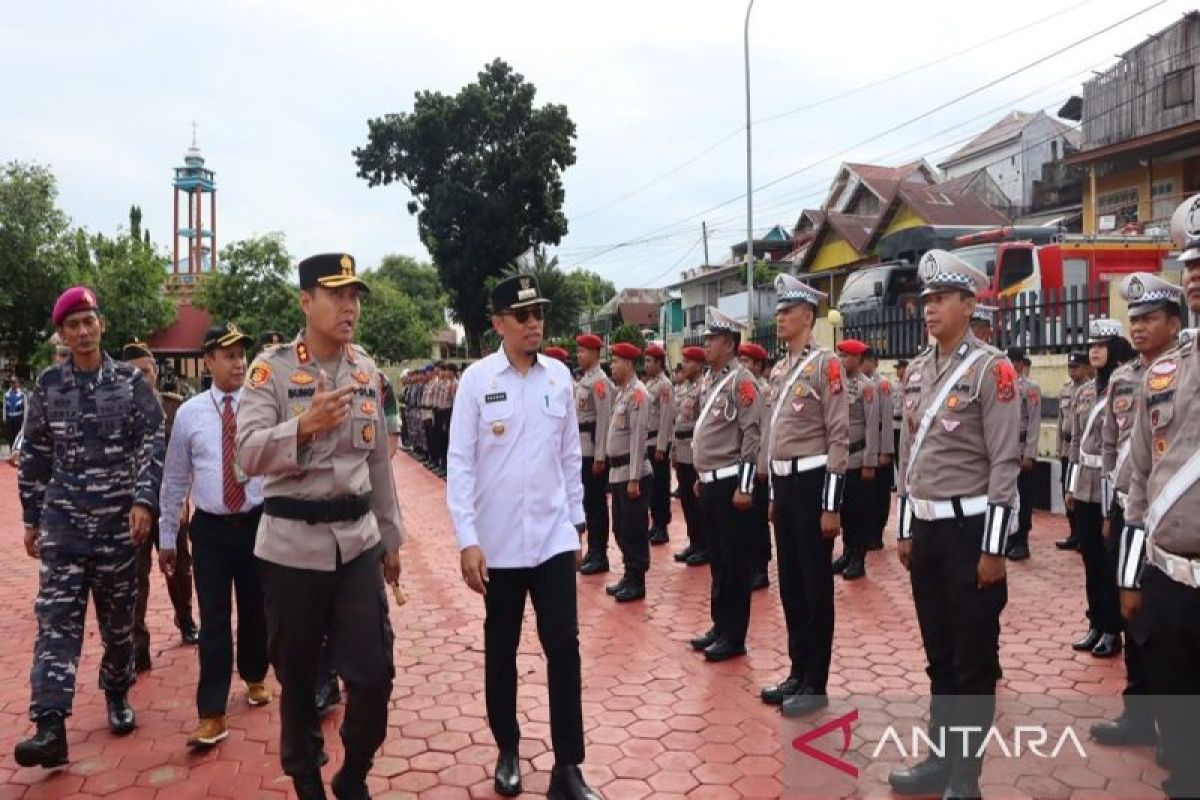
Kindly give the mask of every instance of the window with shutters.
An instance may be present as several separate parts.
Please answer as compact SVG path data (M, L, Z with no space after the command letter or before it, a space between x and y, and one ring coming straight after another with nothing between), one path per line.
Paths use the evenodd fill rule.
M1168 109L1192 103L1194 98L1194 67L1189 67L1184 69L1173 71L1164 76L1163 83L1163 108Z

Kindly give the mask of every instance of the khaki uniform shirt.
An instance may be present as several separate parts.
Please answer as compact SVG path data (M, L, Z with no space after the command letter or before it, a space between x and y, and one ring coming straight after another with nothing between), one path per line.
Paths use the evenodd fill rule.
M878 413L880 424L880 433L879 454L895 456L894 420L889 410L893 405L893 398L897 394L888 378L877 373L872 377L878 393Z
M580 377L575 385L575 393L576 410L580 431L581 452L584 458L592 457L603 462L605 458L605 448L611 416L613 397L616 391L612 382L599 367L595 366Z
M1056 453L1059 458L1069 458L1070 454L1072 407L1076 384L1069 380L1060 390L1056 436Z
M649 430L650 397L645 385L635 376L623 387L619 388L613 404L613 413L607 433L607 442L605 450L609 464L609 484L618 484L642 478L652 473L651 464L646 455ZM611 463L622 458L628 459L625 464L618 466Z
M1103 472L1112 487L1123 495L1128 494L1130 481L1129 441L1138 404L1142 402L1146 365L1140 358L1117 368L1110 377L1109 392L1111 400L1102 415L1103 425L1101 444L1103 465Z
M643 383L649 396L649 426L650 433L646 446L660 452L667 452L673 436L674 415L673 388L671 382L663 373Z
M1143 528L1148 508L1172 478L1200 448L1200 404L1195 401L1200 388L1200 339L1192 339L1153 363L1145 372L1144 395L1145 401L1137 405L1130 441L1131 478L1126 521L1132 528ZM1196 522L1200 515L1200 483L1193 483L1175 503L1163 513L1150 539L1153 544L1172 554L1192 558L1200 556L1200 527Z
M336 370L328 376L328 389L355 385L351 414L341 428L320 434L301 446L297 438L298 418L310 407L322 368L301 338L292 343L261 354L250 369L237 414L237 462L247 475L264 475L264 498L281 497L308 500L328 500L371 493L370 512L353 521L318 523L262 515L254 554L263 560L289 567L325 571L335 571L339 553L344 564L382 540L388 552L399 548L405 536L391 471L379 374L373 361L357 346L347 346L340 354Z
M1100 503L1104 500L1101 483L1101 466L1095 464L1095 459L1102 459L1101 442L1103 424L1102 411L1096 413L1094 420L1089 429L1088 423L1097 404L1107 402L1107 395L1097 396L1096 380L1092 379L1081 386L1074 396L1072 423L1073 433L1070 452L1072 478L1068 485L1068 491L1078 500L1083 502ZM1092 462L1092 466L1086 465L1084 461Z
M782 359L773 368L764 400L761 447L758 468L762 473L769 473L770 461L781 461L827 454L826 472L843 476L847 467L849 435L848 394L840 360L828 349L816 347L820 354L801 368L814 349L809 347L799 354ZM802 371L791 380L796 368Z
M1020 419L1016 371L1000 351L969 334L948 357L936 358L936 345L927 349L909 365L904 389L905 405L897 480L899 494L926 500L946 500L986 495L990 505L1016 509L1016 483L1019 471L1018 438ZM977 348L986 352L953 387L933 416L927 435L914 460L909 460L915 435L928 408L963 360Z
M711 370L706 374L701 403L701 415L707 406L707 415L698 417L693 439L693 461L698 472L708 472L732 466L739 467L739 490L748 494L752 492L759 447L762 412L762 397L754 376L735 359L731 359L719 372Z
M880 399L878 391L873 381L863 373L847 378L849 433L849 453L847 469L857 469L864 467L877 467L879 462L881 426L879 420Z
M1041 391L1039 386L1034 382L1023 376L1019 380L1019 390L1021 394L1021 424L1019 436L1019 441L1022 459L1029 459L1036 460L1040 430L1041 412Z
M677 463L693 464L692 439L695 422L699 413L702 389L702 377L694 380L685 380L674 388L673 399L675 414L673 425L674 444L672 450L672 460Z

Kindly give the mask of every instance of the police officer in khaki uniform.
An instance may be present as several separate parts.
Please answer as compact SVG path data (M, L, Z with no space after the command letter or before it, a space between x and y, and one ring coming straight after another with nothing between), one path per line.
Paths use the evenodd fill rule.
M1023 348L1011 346L1006 354L1018 373L1018 387L1021 411L1021 425L1018 440L1020 446L1021 468L1018 479L1019 512L1017 529L1009 539L1007 557L1014 561L1027 560L1030 556L1028 537L1032 526L1033 494L1036 484L1035 470L1041 417L1041 389L1029 376L1031 363Z
M281 762L301 799L325 797L318 764L322 746L315 701L319 656L324 637L329 636L334 666L347 688L346 714L341 729L346 759L331 783L338 797L366 797L365 779L387 731L388 706L394 677L391 628L384 582L398 586L403 529L391 471L378 371L373 361L352 342L365 285L355 272L355 260L346 253L315 255L298 264L305 331L292 343L261 355L250 368L237 415L238 464L247 475L263 475L265 504L255 549L262 568L271 661L281 685Z
M750 582L751 552L747 545L760 434L762 399L753 375L737 361L736 354L742 326L713 307L706 308L705 354L710 370L706 377L701 408L693 434L693 458L698 475L701 507L710 540L712 583L710 604L713 626L705 633L690 641L711 662L718 662L746 654L745 641L749 623L751 596Z
M1086 352L1073 352L1068 355L1067 365L1069 380L1060 391L1056 444L1056 449L1060 463L1060 487L1064 501L1069 492L1068 484L1071 442L1073 434L1072 427L1074 414L1073 408L1076 391L1091 378L1091 370ZM1070 531L1067 539L1055 542L1056 548L1062 550L1077 549L1078 541L1075 531L1074 512L1069 508L1065 508Z
M1137 406L1145 401L1143 389L1148 367L1163 354L1176 346L1183 315L1183 293L1180 287L1147 273L1135 273L1122 280L1120 291L1127 304L1133 346L1140 357L1118 368L1110 379L1110 402L1103 413L1102 447L1103 471L1110 494L1104 532L1105 548L1112 562L1109 574L1116 580L1120 534L1124 527L1124 509L1128 503L1131 473L1130 439ZM1124 711L1115 721L1098 723L1091 728L1093 738L1108 745L1153 744L1156 740L1154 719L1149 702L1144 697L1148 692L1143 645L1147 633L1141 620L1132 620L1124 624L1125 646L1124 656L1127 674Z
M955 743L941 757L935 753L913 767L892 772L889 783L901 794L929 794L944 791L946 797L979 797L980 757L963 757L962 752L977 753L995 712L995 687L1000 674L999 649L1000 615L1007 601L1005 549L1017 500L1019 409L1016 371L999 350L979 341L967 328L977 292L989 285L987 276L951 253L933 249L922 258L918 272L924 284L924 320L934 343L910 363L904 387L905 411L898 470L900 559L909 571L931 682L930 733L935 742L942 733ZM975 726L979 732L970 735L943 729L949 726Z
M609 473L609 485L613 500L614 529L624 562L624 573L620 581L605 588L607 593L621 603L645 599L645 574L649 568L648 507L653 485L652 469L647 454L649 435L650 397L647 388L637 376L635 366L642 353L641 349L629 343L621 342L611 346L613 378L617 391L614 401L605 450Z
M980 341L989 344L993 342L994 330L993 332L994 321L998 308L984 305L977 305L972 312L970 326L972 334Z
M588 547L579 571L584 575L607 572L609 568L607 552L609 538L610 522L607 496L608 472L604 451L607 439L615 387L600 367L600 352L603 348L603 341L594 334L583 334L576 337L577 357L581 374L575 385L575 398L582 454L582 474L584 489L584 506L587 519Z
M894 483L894 461L896 448L893 417L890 412L896 392L888 378L878 372L878 355L873 348L867 347L862 360L862 373L874 383L878 399L878 415L880 427L879 442L879 465L873 485L875 492L871 525L867 536L865 550L874 551L883 550L883 534L890 515L891 493Z
M689 543L687 547L673 556L675 561L690 566L700 566L710 563L705 521L700 511L696 488L698 480L693 462L692 443L694 428L700 409L705 357L704 350L699 347L685 347L682 352L683 379L674 389L675 420L673 425L674 441L671 453L679 489L680 505L684 515Z
M769 585L768 568L771 557L771 536L769 516L769 502L768 472L760 467L756 471L756 481L753 496L751 536L752 567L751 576L751 591L766 589ZM769 386L769 377L764 374L768 353L762 346L752 342L742 342L738 349L740 363L754 375L760 392L765 399Z
M1109 319L1095 319L1089 325L1089 359L1097 378L1083 385L1075 395L1072 426L1073 434L1071 447L1068 503L1075 513L1075 526L1084 567L1089 624L1088 632L1071 645L1076 651L1089 651L1096 657L1114 657L1121 649L1119 601L1111 576L1111 563L1105 551L1102 531L1108 497L1106 492L1101 448L1103 423L1102 416L1110 400L1109 392L1111 376L1120 365L1134 358L1135 353L1124 335L1124 328L1119 322Z
M833 572L849 581L865 577L865 556L869 537L877 519L873 503L878 500L875 483L880 451L880 398L874 382L861 372L861 360L867 349L866 343L848 338L837 344L846 378L849 430L848 460L846 470L845 500L841 508L842 526L845 532L842 555L832 565Z
M1200 640L1200 531L1195 522L1200 513L1200 456L1195 443L1200 424L1200 405L1194 401L1200 389L1200 339L1190 337L1145 369L1144 402L1135 405L1129 455L1131 474L1118 572L1123 617L1145 627L1144 654L1150 691L1157 696L1154 707L1164 759L1170 774L1161 787L1169 797L1200 797L1200 760L1195 757L1196 742L1200 740L1200 652L1195 643ZM1176 212L1173 229L1182 228L1188 238L1179 259L1186 267L1185 297L1192 313L1200 312L1200 196L1190 198Z
M764 406L763 431L758 468L770 475L780 597L788 633L789 673L785 679L760 691L764 703L779 705L784 716L798 716L828 705L826 692L834 629L834 591L831 565L833 541L838 535L849 439L847 395L841 362L832 352L813 341L812 330L824 294L786 274L775 278L777 331L787 343L787 356L778 362L772 372Z
M671 479L670 452L675 414L672 383L666 372L666 353L660 345L651 344L646 347L644 363L645 377L644 384L649 400L649 432L647 440L647 451L653 470L652 492L649 501L651 519L650 530L650 544L655 546L665 544L669 541L668 526L671 520Z

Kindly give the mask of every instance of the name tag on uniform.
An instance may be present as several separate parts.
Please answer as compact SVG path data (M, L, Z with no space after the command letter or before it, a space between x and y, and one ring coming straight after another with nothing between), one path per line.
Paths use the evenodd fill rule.
M485 403L488 404L500 402L507 400L507 396L506 392L498 392L496 393L490 393L485 395Z

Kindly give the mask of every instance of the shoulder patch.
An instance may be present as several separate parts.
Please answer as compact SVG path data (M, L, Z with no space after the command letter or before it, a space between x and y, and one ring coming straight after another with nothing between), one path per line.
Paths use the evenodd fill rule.
M635 407L640 407L645 400L646 396L643 390L639 388L634 390L632 397L632 401Z
M872 386L868 383L863 389L862 393L862 397L865 402L872 402L873 400L874 394Z
M996 382L997 396L1003 402L1008 402L1014 399L1017 376L1014 368L1010 362L1005 359L996 362L992 368L992 372Z
M837 358L831 358L827 361L826 372L826 378L831 393L836 394L840 394L844 388L841 369L841 361Z
M271 367L263 361L257 361L249 370L247 381L248 386L253 389L258 389L265 385L270 379L272 372Z
M600 399L604 399L606 395L606 386L604 380L600 379L594 383L593 388L596 397Z
M751 379L744 379L740 384L738 392L740 402L743 407L747 407L753 404L758 396L758 388L755 382Z
M884 377L880 382L879 387L880 391L885 395L890 395L891 391L891 386L889 381Z

